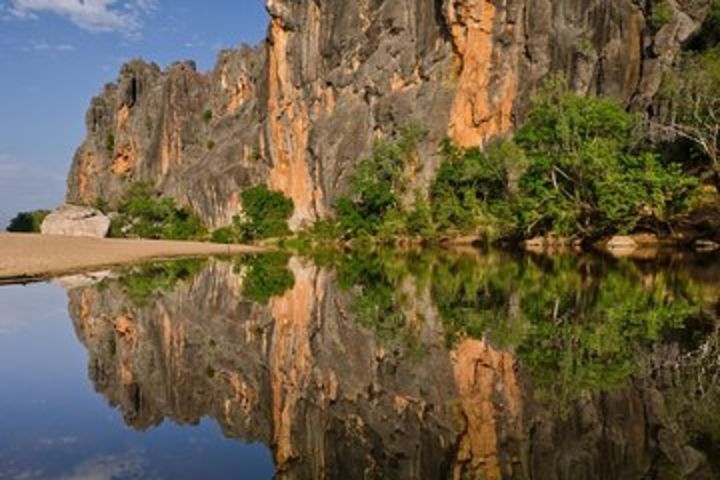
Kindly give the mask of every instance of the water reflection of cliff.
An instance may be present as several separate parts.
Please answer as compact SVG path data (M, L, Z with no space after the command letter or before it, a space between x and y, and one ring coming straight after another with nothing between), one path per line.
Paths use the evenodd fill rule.
M501 479L715 478L720 431L719 396L715 381L719 351L714 321L715 279L676 274L678 270L625 264L613 265L578 260L512 259L499 255L398 255L338 256L319 263L290 259L291 277L277 261L258 266L249 260L167 268L125 279L70 291L70 311L79 337L90 353L89 372L97 390L122 411L128 424L143 431L168 419L190 425L207 416L216 419L228 437L270 444L280 478L457 478Z

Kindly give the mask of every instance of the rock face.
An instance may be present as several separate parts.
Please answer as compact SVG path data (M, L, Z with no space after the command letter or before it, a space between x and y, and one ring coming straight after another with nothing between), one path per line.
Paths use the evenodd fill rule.
M224 225L241 207L238 193L251 183L264 182L292 197L297 208L291 223L296 227L325 215L338 195L346 189L348 178L358 161L369 152L375 137L394 135L401 126L418 122L428 131L414 181L418 188L426 187L438 165L437 142L449 136L464 147L482 145L492 138L509 132L522 119L532 90L550 73L563 74L578 93L611 96L636 110L646 110L657 92L663 71L671 65L682 43L700 26L710 0L677 0L663 3L674 9L671 21L657 26L651 21L654 2L591 0L387 0L347 2L338 0L295 1L265 0L271 18L266 42L257 47L222 52L213 72L199 74L192 63L179 63L162 72L158 66L134 60L122 69L119 79L93 100L87 116L88 137L77 152L69 177L68 201L88 204L97 198L118 199L129 180L147 180L197 211L212 226Z
M111 222L109 218L96 209L78 206L67 205L60 208L46 217L41 226L41 231L43 235L77 236L103 238L107 236L109 232Z

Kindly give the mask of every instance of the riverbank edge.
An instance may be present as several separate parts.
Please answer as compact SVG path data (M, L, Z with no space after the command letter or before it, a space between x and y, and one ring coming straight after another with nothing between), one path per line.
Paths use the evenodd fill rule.
M223 245L210 243L115 239L101 239L78 237L47 236L32 234L22 234L0 233L0 285L25 284L45 281L59 277L143 263L150 261L161 261L182 258L200 258L204 257L249 254L260 254L272 252L275 248L264 246L238 245Z

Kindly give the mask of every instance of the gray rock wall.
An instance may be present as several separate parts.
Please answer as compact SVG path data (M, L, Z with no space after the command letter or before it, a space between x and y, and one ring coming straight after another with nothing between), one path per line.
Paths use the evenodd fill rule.
M345 187L356 163L369 153L375 137L393 135L402 124L419 123L429 131L420 153L421 165L413 182L421 189L427 185L438 167L437 142L448 136L464 146L482 145L493 137L509 133L522 118L531 92L547 74L562 72L576 90L584 94L613 96L635 110L645 110L657 92L662 74L673 62L681 45L701 24L710 0L668 0L675 14L666 25L652 25L652 3L632 0L355 0L266 0L271 19L266 41L261 46L222 52L214 72L199 74L191 63L176 64L163 72L156 66L135 60L124 67L118 80L93 100L87 118L88 137L75 156L68 183L68 202L92 203L96 198L117 199L130 180L150 181L185 205L193 206L211 226L225 225L240 207L239 192L251 183L264 182L292 197L296 205L295 227L322 217Z

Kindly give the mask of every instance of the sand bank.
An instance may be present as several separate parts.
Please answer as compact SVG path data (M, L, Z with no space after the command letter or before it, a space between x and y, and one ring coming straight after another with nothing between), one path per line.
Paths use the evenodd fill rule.
M46 279L61 275L76 273L97 269L158 259L251 253L262 253L267 249L235 245L230 246L207 243L136 240L45 236L29 234L14 234L0 233L0 283L11 283Z

